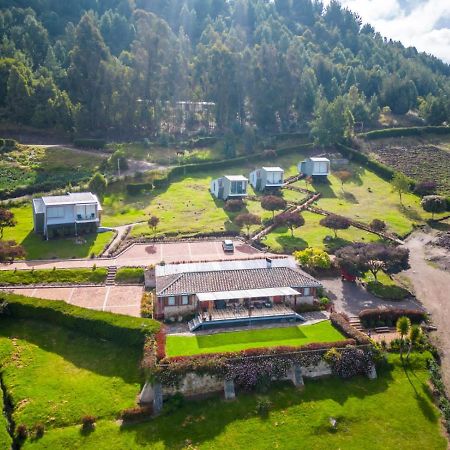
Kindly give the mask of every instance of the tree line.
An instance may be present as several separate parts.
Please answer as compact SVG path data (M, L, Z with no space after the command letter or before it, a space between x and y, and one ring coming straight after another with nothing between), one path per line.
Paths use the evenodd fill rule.
M384 38L356 15L333 0L326 8L318 0L82 0L75 2L62 2L58 0L4 0L0 12L0 119L18 124L95 135L121 134L151 137L162 133L175 110L167 107L179 101L215 102L214 119L218 130L252 134L252 130L275 132L310 129L322 144L342 139L356 122L367 124L377 119L381 107L389 107L394 113L403 114L415 107L429 124L440 124L449 119L450 67L438 59ZM196 112L190 112L188 123L196 124Z

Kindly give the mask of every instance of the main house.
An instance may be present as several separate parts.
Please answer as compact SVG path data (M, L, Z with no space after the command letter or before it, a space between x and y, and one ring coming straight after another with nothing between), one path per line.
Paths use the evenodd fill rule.
M278 188L282 186L284 182L284 170L279 167L264 167L257 169L250 173L250 183L256 191L264 191L265 189L269 189Z
M67 193L66 195L52 196L47 196L33 199L32 203L33 211L34 232L45 236L46 238L67 235L77 235L81 233L91 232L95 232L100 223L102 207L96 195L89 192L81 193Z
M210 185L210 190L213 195L217 198L222 200L226 200L229 198L242 198L247 196L247 191L248 179L241 175L226 175L212 181Z
M328 176L330 173L330 159L323 157L309 157L303 161L298 164L298 172L306 176Z
M191 331L201 328L256 322L287 321L303 320L294 310L296 306L305 303L311 304L316 294L316 289L322 286L319 282L299 269L292 258L284 258L270 259L262 259L199 263L159 265L155 268L156 288L155 317L159 319L176 319L194 314L194 319L188 323Z

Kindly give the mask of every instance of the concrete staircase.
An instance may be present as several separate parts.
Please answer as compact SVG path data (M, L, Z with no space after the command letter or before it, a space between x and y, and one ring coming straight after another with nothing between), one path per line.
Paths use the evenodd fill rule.
M349 321L350 325L351 325L359 331L365 332L358 316L349 316Z
M110 286L115 285L115 280L117 272L117 266L108 266L108 270L105 284L106 286Z

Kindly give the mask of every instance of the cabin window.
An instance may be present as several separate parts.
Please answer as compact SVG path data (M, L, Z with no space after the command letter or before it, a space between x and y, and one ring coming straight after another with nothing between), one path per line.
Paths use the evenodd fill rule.
M309 287L305 287L303 291L303 295L305 296L309 296L311 292L311 288Z
M189 296L187 294L183 294L182 297L182 305L188 305L189 303Z
M169 296L168 299L168 306L175 306L175 296Z
M63 206L59 207L55 207L47 208L47 217L50 218L63 218L65 214L64 213L65 211Z
M231 184L230 194L245 194L245 181L232 181Z

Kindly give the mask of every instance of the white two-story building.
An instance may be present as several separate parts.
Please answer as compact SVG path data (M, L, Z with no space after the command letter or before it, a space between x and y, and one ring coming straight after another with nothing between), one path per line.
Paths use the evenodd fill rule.
M32 203L33 209L34 232L43 235L48 239L52 237L72 235L77 235L81 233L95 232L100 224L101 214L102 208L97 196L89 192L81 193L67 193L66 195L54 196L47 196L34 199Z

